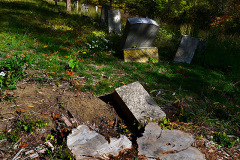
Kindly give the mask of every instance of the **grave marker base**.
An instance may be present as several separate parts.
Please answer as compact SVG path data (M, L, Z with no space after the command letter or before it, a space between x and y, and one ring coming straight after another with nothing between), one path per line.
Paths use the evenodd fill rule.
M149 47L147 48L139 48L125 49L123 50L124 56L124 61L127 62L151 62L156 63L160 60L157 59L159 59L158 54L158 48L156 47Z

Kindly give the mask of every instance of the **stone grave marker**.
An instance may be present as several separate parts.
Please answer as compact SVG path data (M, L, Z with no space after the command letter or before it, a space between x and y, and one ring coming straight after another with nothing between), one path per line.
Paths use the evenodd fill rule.
M98 6L95 6L95 10L97 13L98 9Z
M197 48L199 41L199 39L197 38L192 37L187 35L183 35L181 40L180 45L175 56L174 61L175 62L181 62L185 63L190 64Z
M152 47L159 29L159 26L156 21L152 20L148 18L131 18L127 20L127 21L124 32L123 37L122 43L123 47L122 46L123 49L136 48L148 47Z
M100 18L101 22L102 25L107 25L108 23L108 11L110 10L110 6L108 5L103 5L101 11L101 20Z
M109 33L113 32L117 34L120 34L121 32L121 14L119 9L116 9L112 10L108 10L108 23Z
M148 18L131 18L127 21L123 35L122 44L123 51L124 55L124 58L125 62L158 62L158 48L154 47L152 47L159 29L159 26L156 21L153 20Z
M131 123L132 123L137 120L139 122L146 122L147 117L148 118L157 120L166 117L166 115L158 105L151 97L141 84L139 82L136 82L129 84L115 89L114 98L119 105L122 111Z
M88 13L88 5L84 4L82 4L81 7L81 11L84 12Z

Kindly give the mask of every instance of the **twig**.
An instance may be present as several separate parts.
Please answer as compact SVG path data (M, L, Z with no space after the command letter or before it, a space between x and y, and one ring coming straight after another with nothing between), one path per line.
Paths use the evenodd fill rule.
M12 159L12 160L16 160L21 153L22 152L26 149L24 148L22 148Z

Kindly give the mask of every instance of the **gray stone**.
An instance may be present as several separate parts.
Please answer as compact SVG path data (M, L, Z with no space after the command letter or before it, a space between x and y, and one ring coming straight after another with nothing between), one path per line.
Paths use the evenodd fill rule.
M81 7L81 11L84 12L88 13L88 5L84 4L82 4Z
M153 44L159 29L159 26L156 21L152 20L148 18L131 18L127 20L127 21L124 32L122 42L122 47L123 49L134 48L149 47L153 47Z
M121 108L122 111L131 123L137 120L139 122L145 122L147 117L151 119L161 119L166 116L166 115L153 99L151 97L141 84L139 82L136 82L129 84L115 89L115 91L114 98Z
M96 158L108 159L108 155L113 155L117 156L121 150L128 149L132 147L132 143L131 142L126 136L120 135L119 139L115 138L111 138L109 144L107 141L104 136L101 135L94 131L90 131L90 129L85 125L81 125L76 128L78 129L73 129L71 134L67 137L67 145L69 149L71 149L72 152L76 159L76 160L89 159L98 159Z
M180 45L175 56L174 61L177 62L181 62L185 63L190 64L197 48L199 41L199 39L197 38L192 37L187 35L183 35L181 40Z
M205 159L203 154L198 150L192 147L191 146L194 141L194 139L192 135L188 133L183 132L179 130L162 130L160 126L159 127L157 123L150 122L145 128L145 132L144 130L143 136L137 139L138 149L138 154L147 156L149 158L158 158L166 160L200 160Z
M168 154L164 155L161 157L159 158L162 160L205 160L205 158L204 154L201 153L198 149L193 147L189 147L189 148L180 152L173 154Z
M110 10L110 6L108 5L103 5L101 9L101 15L100 19L101 17L100 21L101 19L101 24L103 25L107 25L108 23L108 11Z
M108 23L109 33L113 32L119 34L121 33L121 14L119 9L115 9L113 10L109 10L108 13Z

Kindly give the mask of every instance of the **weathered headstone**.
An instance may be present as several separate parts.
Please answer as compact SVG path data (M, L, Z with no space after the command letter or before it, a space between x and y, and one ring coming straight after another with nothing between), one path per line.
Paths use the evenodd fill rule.
M185 63L190 64L197 48L199 41L199 39L197 38L192 37L187 35L183 35L181 40L180 45L175 56L174 61L175 62L181 62Z
M190 133L186 133L182 131L178 130L166 130L168 129L162 130L161 127L156 123L150 122L145 128L145 130L142 137L138 138L137 141L138 147L138 151L139 155L144 155L150 158L156 158L166 160L203 160L205 159L204 154L203 154L197 149L191 146L194 141L193 137Z
M122 111L131 123L135 121L142 122L146 122L147 117L148 118L153 119L161 119L165 117L166 115L153 99L151 97L141 84L139 82L136 82L129 84L115 89L114 97L116 101L119 105Z
M156 47L152 47L148 48L137 48L125 49L123 50L124 54L124 61L127 62L150 62L154 63L158 62L158 48Z
M124 56L125 63L126 62L158 62L158 48L152 46L157 35L159 28L159 26L156 21L153 20L148 18L129 18L127 22L125 28L122 41L122 45Z
M76 160L91 159L100 159L98 158L104 159L108 159L108 156L111 155L118 156L119 152L125 149L130 149L132 146L132 142L125 136L120 134L120 138L110 138L110 143L106 140L104 136L101 135L94 131L91 131L88 127L84 125L80 125L75 129L73 129L71 134L67 137L67 145L69 149L71 149L72 152L76 159Z
M98 6L95 6L95 10L97 13L98 9Z
M110 6L108 5L103 5L101 9L101 20L100 18L101 22L102 25L107 25L108 23L108 11L110 10Z
M148 18L131 18L127 20L127 21L124 32L123 37L122 43L123 49L136 48L149 47L153 47L153 44L158 32L159 28L159 26L156 21L152 20Z
M84 12L88 13L88 5L84 4L82 4L81 7L81 11Z
M113 32L118 34L121 33L121 14L119 9L115 9L113 10L109 10L108 13L108 23L109 33Z

